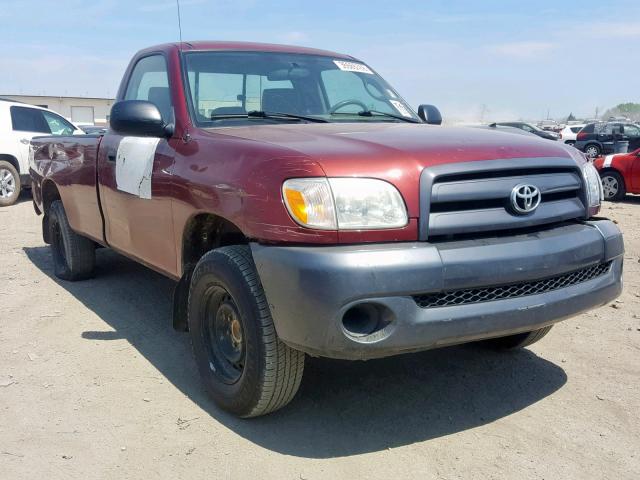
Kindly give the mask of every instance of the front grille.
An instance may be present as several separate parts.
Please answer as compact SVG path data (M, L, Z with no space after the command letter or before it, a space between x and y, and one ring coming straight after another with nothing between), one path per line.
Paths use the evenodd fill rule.
M479 303L504 299L521 297L549 292L588 281L603 275L609 271L612 262L607 262L569 273L537 281L474 289L467 289L413 296L414 301L422 308L444 307Z
M421 177L420 239L424 241L432 238L446 237L450 239L470 233L486 233L520 229L553 224L584 217L586 213L583 199L584 195L580 171L571 160L538 158L540 159L516 159L509 161L492 160L475 162L446 164L426 168ZM536 210L528 214L520 214L514 210L510 197L514 188L520 184L533 185L541 191L541 201Z

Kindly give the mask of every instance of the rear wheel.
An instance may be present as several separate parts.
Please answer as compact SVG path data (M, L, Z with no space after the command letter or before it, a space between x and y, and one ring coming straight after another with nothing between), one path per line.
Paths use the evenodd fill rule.
M587 157L592 158L596 158L600 156L601 154L601 149L599 145L595 144L591 144L586 147L584 151Z
M48 219L49 236L53 258L55 275L59 278L72 281L85 279L92 276L95 264L95 243L89 239L78 234L71 229L62 202L58 200L52 203L49 209Z
M213 250L202 257L194 269L189 294L188 317L189 327L195 359L202 379L211 397L221 408L242 417L260 416L274 411L289 403L299 388L304 368L304 354L287 346L278 338L264 293L248 247L239 245L223 247Z
M0 206L9 206L15 203L19 196L21 189L20 177L15 167L10 163L0 159Z
M485 340L483 343L489 347L498 350L512 350L526 347L541 340L551 329L552 325L540 329L513 335Z
M604 171L601 175L604 196L605 200L614 201L618 201L624 198L626 194L626 189L624 180L618 172L612 171Z

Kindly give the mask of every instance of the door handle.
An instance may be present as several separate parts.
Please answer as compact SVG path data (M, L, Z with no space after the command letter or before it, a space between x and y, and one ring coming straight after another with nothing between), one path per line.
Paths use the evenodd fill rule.
M25 138L21 139L20 138L20 142L23 144L28 145L30 142L30 140Z
M107 158L108 161L112 162L116 162L116 154L112 152L113 153L108 153Z

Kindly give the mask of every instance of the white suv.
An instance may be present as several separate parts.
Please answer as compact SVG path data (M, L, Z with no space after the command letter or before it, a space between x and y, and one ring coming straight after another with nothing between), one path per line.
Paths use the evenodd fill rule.
M573 125L568 125L564 127L564 129L560 131L560 140L564 143L570 145L574 145L576 141L578 132L586 125L584 124L571 124Z
M0 98L0 207L11 205L16 202L22 187L29 185L29 166L28 162L30 141L32 137L44 135L61 135L84 134L80 129L55 112L47 109Z

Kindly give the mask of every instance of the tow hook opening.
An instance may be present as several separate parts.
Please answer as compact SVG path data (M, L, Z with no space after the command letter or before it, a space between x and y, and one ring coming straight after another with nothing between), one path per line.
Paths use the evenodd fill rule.
M381 331L391 323L393 319L393 315L391 311L383 305L374 303L362 303L349 308L344 314L342 318L343 327L346 333L351 336L357 338L366 337Z

